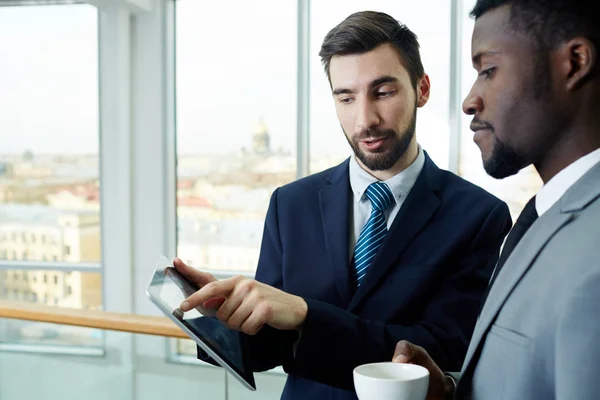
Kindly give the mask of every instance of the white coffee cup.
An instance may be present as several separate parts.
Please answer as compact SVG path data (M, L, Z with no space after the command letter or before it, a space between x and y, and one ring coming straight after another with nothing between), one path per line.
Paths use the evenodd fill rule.
M429 382L429 371L425 368L417 365L387 362L367 364L356 367L353 372L354 384L358 398L361 400L425 400L427 394Z

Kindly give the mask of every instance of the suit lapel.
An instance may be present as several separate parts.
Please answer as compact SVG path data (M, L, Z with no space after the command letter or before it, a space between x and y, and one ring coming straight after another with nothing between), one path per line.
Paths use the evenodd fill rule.
M480 318L476 325L462 369L463 374L472 372L477 360L484 338L507 299L534 262L537 256L543 249L550 239L561 229L576 218L576 213L582 210L600 195L600 186L596 184L600 178L600 163L595 166L570 188L556 204L534 223L515 248L509 257L490 290L487 300L481 312Z
M331 265L334 270L334 278L341 298L344 304L348 304L351 298L352 289L351 287L349 257L349 200L350 196L349 173L349 163L348 160L333 170L328 179L329 185L319 191L319 197L322 220L327 251Z
M551 217L545 215L533 224L512 252L491 288L473 334L463 367L463 373L467 370L468 364L476 361L478 350L486 333L489 329L506 300L534 262L536 257L554 235L574 218L574 214L561 214L557 213Z
M353 311L368 295L386 275L390 268L396 265L397 261L400 256L413 240L426 226L439 207L441 202L432 189L437 186L437 178L439 170L427 155L423 169L396 217L385 239L374 258L362 283L353 297L348 310Z

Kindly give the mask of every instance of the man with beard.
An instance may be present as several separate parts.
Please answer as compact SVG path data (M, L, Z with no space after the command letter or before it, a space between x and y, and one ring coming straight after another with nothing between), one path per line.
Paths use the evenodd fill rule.
M462 363L483 296L503 239L511 225L508 206L487 192L446 171L440 170L417 143L415 131L417 109L428 103L431 82L423 70L416 35L385 13L361 12L352 15L331 30L325 38L320 53L330 83L338 118L354 154L340 165L279 188L273 193L267 215L256 280L238 277L219 281L176 260L176 268L202 288L181 304L184 311L201 304L219 308L216 316L231 328L242 331L256 371L268 370L281 364L289 375L282 399L357 399L353 389L352 370L361 364L388 360L397 340L408 339L426 348L441 366L456 367Z
M430 387L428 399L529 399L584 400L600 398L600 347L597 342L600 335L600 250L600 114L597 107L600 102L600 9L596 3L585 0L478 0L471 14L476 20L472 38L472 60L478 76L463 105L463 110L473 117L474 140L480 148L485 169L491 176L502 178L515 174L527 165L534 165L545 185L523 210L505 243L463 365L461 374L442 374L443 367L422 347L406 342L399 342L394 357L394 361L420 364L430 369Z

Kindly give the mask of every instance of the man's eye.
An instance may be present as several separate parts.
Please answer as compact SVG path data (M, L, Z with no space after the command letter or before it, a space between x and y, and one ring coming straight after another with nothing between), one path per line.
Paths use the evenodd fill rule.
M488 78L492 75L496 68L495 67L491 67L481 71L479 74L479 76L484 76L482 77Z

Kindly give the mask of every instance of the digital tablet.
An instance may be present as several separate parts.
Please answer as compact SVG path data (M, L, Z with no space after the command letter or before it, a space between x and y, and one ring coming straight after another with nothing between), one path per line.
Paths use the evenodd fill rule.
M251 390L256 390L254 376L247 356L241 343L240 333L228 328L215 317L215 310L210 310L200 307L184 312L179 307L185 298L197 291L198 287L187 280L173 267L172 261L161 255L147 290L147 294L152 302L176 324L203 350L217 363L224 368L241 382L243 386Z

